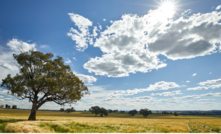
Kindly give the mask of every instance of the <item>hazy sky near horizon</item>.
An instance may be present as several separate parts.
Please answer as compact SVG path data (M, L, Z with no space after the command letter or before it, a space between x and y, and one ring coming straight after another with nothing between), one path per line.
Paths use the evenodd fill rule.
M128 110L135 109L148 108L152 110L208 110L221 109L221 64L220 60L221 56L221 0L116 0L107 1L101 0L86 1L84 0L67 0L63 1L57 0L40 0L36 1L24 0L20 1L14 0L8 0L0 2L0 80L4 79L8 74L14 75L19 72L15 65L12 55L14 53L19 53L19 48L23 48L23 50L35 49L45 53L49 52L63 57L65 64L68 64L76 75L85 82L91 94L82 98L82 100L71 106L78 110L86 110L95 105L110 109ZM20 108L30 108L32 104L25 100L19 100L7 94L7 89L0 88L0 104L16 104ZM57 110L62 108L54 103L47 103L40 108L43 109L53 109ZM68 104L65 108L69 108Z

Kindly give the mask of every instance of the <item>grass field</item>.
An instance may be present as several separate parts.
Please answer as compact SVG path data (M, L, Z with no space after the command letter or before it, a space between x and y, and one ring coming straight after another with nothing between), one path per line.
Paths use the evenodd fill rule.
M48 111L37 111L37 121L28 121L27 119L30 113L30 110L0 109L0 132L15 132L24 133L28 132L37 133L60 133L64 132L77 133L135 133L157 133L169 132L176 133L207 133L211 132L214 133L221 132L221 116L212 117L202 116L178 116L176 117L172 115L150 115L146 118L144 118L140 115L131 116L126 113L111 113L106 117L96 117L89 112L76 112L68 113L64 112Z

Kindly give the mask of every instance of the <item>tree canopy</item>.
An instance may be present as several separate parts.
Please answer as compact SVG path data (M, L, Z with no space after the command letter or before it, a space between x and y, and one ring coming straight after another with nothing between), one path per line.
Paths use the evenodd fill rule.
M104 108L101 107L101 108L98 106L93 106L88 110L91 112L95 114L96 117L99 113L102 118L104 116L102 115L108 116L108 111Z
M127 113L133 116L139 112L135 109L133 110L131 110Z
M84 84L71 70L69 65L65 65L62 57L58 56L55 58L53 58L54 54L50 53L43 54L42 52L31 50L27 52L23 52L19 54L13 54L14 59L17 61L17 65L19 68L19 74L13 77L9 74L6 78L2 80L1 86L11 91L11 94L20 99L29 99L30 102L32 102L32 106L31 113L28 120L36 120L36 112L41 106L47 102L54 102L59 105L70 104L74 103L81 99L84 95L89 94L88 89Z
M142 117L146 117L150 114L150 110L148 109L142 109L138 112L144 116Z

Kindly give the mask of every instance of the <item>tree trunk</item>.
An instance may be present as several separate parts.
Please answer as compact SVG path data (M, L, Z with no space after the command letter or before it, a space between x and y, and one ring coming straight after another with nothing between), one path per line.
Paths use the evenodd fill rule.
M38 109L37 107L37 103L33 103L30 115L28 119L29 120L36 120L36 113Z

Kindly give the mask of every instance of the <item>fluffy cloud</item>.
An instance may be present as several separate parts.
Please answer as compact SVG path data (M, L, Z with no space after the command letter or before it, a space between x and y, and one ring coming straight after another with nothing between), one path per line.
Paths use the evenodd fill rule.
M200 96L221 96L221 93L208 93L207 94L203 94Z
M212 80L208 80L204 82L200 82L199 85L203 85L212 84L221 84L221 79L214 79Z
M221 86L221 84L216 84L218 85L212 85L204 86L200 86L192 88L188 88L187 90L204 90L213 89L220 88Z
M45 48L43 49L47 48L50 48L50 46L46 45L40 45L40 48Z
M86 18L77 14L69 13L71 19L82 33L72 28L68 34L76 43L77 50L84 51L88 46L88 44L93 44L94 47L99 47L104 54L100 57L91 58L88 62L84 64L84 68L90 72L94 72L97 75L105 75L109 77L120 77L129 76L129 73L143 72L144 73L148 72L154 69L158 69L166 66L166 64L158 58L158 55L163 55L172 60L196 58L195 57L208 55L216 52L217 46L216 44L221 42L221 24L219 23L221 19L221 12L215 11L208 13L201 14L201 13L191 15L191 9L187 10L182 13L180 18L173 20L171 16L162 16L163 12L160 8L155 10L151 10L146 14L142 16L127 14L123 15L120 20L112 21L111 25L109 26L103 31L98 34L101 35L97 38L98 32L97 34L98 28L95 26L92 34L89 33L88 27L92 26L92 22ZM96 38L94 43L92 38Z
M198 74L196 73L195 73L191 76L196 76Z
M143 52L135 51L131 54L130 52L118 52L114 53L106 54L101 57L98 57L90 59L88 62L83 65L83 67L89 71L90 73L93 72L97 75L106 75L109 77L120 77L129 76L129 73L144 72L148 72L152 70L153 69L158 69L166 66L166 64L159 61L159 59L154 55L146 54L145 50L141 51Z
M129 95L133 95L141 92L150 91L155 91L166 90L176 88L182 87L181 86L173 82L169 82L161 81L159 82L158 82L152 85L151 83L150 86L146 88L141 89L127 90L119 91L115 91L110 95L114 96ZM179 94L180 91L175 92L177 91L173 92Z
M191 82L189 81L189 80L185 82L187 83Z
M13 54L19 54L20 52L21 51L36 50L35 46L37 45L35 43L31 44L30 44L26 42L21 41L17 39L12 39L5 45L9 46L7 47L0 46L0 53L1 57L0 62L0 66L1 72L0 77L0 81L5 78L8 74L11 74L13 77L19 71L17 65L16 67L16 62L13 57Z
M67 64L71 63L71 60L67 59L68 60L64 62Z
M162 17L160 10L150 10L147 15L141 16L133 15L129 14L123 15L121 20L114 21L107 29L100 33L100 37L95 40L94 47L99 47L104 54L100 57L93 58L84 64L84 68L91 72L93 72L97 75L106 75L109 77L122 77L127 76L131 73L142 72L146 72L167 66L166 64L159 60L157 56L161 54L172 60L185 59L193 58L210 54L215 53L217 46L214 44L221 42L221 26L219 22L221 19L221 12L214 11L214 12L203 14L194 14L186 18L181 17L177 20L173 20ZM184 14L191 13L188 9Z
M85 82L85 84L89 85L93 85L91 84L95 82L98 80L94 77L89 75L79 74L75 72L73 73L77 75L75 76L78 76L81 80Z
M201 100L197 100L200 101L213 101L215 99L199 99Z
M181 91L182 90L179 90L175 91L169 92L155 93L156 94L152 93L151 96L157 96L155 95L164 96L172 96L180 94L182 94Z
M213 89L220 88L221 86L221 79L212 79L214 80L209 80L202 82L199 83L199 85L202 85L197 87L191 88L186 89L188 90L204 90Z
M92 26L92 22L88 19L80 15L72 13L68 13L68 14L73 22L75 23L75 26L77 26L79 30L78 32L76 29L72 28L70 29L69 33L66 34L71 37L74 42L75 40L77 45L76 47L78 51L83 51L88 47L88 43L92 44L93 41L91 37L90 36L92 35L90 35L88 27L91 26Z
M7 47L8 46L12 49L10 50L17 51L24 51L35 50L36 43L35 45L35 43L31 44L21 41L20 41L17 39L13 39L11 40L7 43Z
M221 5L220 5L216 7L216 11L217 10L221 9Z
M181 16L185 17L189 17L189 16L191 13L191 9L189 9L181 13Z

